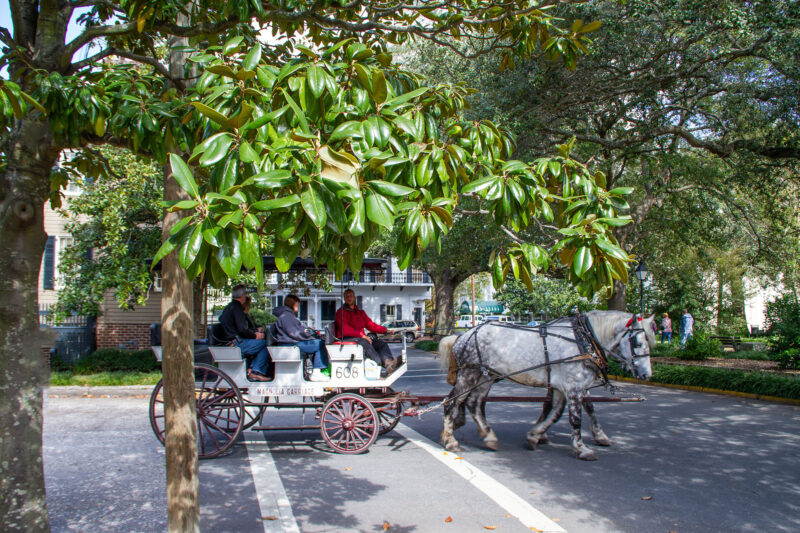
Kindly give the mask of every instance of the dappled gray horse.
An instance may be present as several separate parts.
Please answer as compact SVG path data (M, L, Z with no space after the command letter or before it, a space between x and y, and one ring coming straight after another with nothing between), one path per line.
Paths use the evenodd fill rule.
M601 384L603 378L602 363L587 355L595 350L590 346L582 327L575 327L571 318L562 318L541 326L530 328L487 322L458 336L445 337L440 343L439 351L444 369L452 355L459 367L456 384L446 399L441 443L450 451L461 450L452 432L465 423L464 407L470 410L487 447L497 450L498 438L485 419L485 398L498 377L514 373L507 379L533 387L548 387L553 389L553 402L527 435L528 444L535 449L549 427L559 419L566 404L572 429L572 445L579 458L589 460L596 459L595 453L583 443L580 430L583 400L591 387ZM611 357L619 361L623 368L639 379L650 379L649 337L653 337L650 320L642 320L626 313L610 311L593 311L585 315L594 337Z

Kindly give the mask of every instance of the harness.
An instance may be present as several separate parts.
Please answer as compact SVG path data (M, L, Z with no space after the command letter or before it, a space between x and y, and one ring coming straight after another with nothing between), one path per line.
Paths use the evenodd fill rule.
M547 388L551 383L551 367L556 364L562 364L586 361L592 363L599 373L602 385L608 385L608 360L607 351L614 355L618 360L624 360L623 356L614 350L607 350L599 343L590 322L585 314L571 316L569 325L555 324L559 319L547 323L534 326L524 326L491 321L483 323L471 330L465 344L473 341L478 360L477 364L459 364L459 368L477 368L487 377L494 375L493 381L497 382L512 376L545 367L547 374ZM512 373L502 374L484 362L478 339L478 334L481 329L490 325L494 327L501 327L510 329L537 332L542 340L544 362ZM551 360L547 342L547 337L554 337L576 344L578 350L578 354L563 359ZM623 337L627 337L631 347L632 359L648 357L650 355L637 355L638 341L634 332L645 331L639 324L641 319L635 320L633 316L628 322ZM557 334L549 330L558 328L570 328L573 333L573 337Z

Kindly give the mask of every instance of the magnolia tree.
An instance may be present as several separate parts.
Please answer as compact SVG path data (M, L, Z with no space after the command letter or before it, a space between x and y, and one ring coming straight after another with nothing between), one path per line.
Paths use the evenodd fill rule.
M42 387L47 381L37 317L37 280L46 238L42 222L44 201L57 198L65 176L53 171L62 149L79 153L68 168L102 180L108 168L93 144L121 145L165 165L165 200L175 202L164 219L164 290L162 299L169 530L198 530L196 436L192 374L190 277L204 276L216 284L246 268L260 269L258 235L273 233L280 267L285 270L296 255L310 255L336 272L360 267L362 254L378 229L400 218L404 231L395 251L405 265L448 230L458 191L477 195L496 223L513 232L538 218L555 220L568 233L555 251L520 242L493 255L496 279L510 272L524 280L554 258L571 265L573 279L585 293L605 288L614 277L624 276L624 256L607 230L625 221L614 216L620 191L603 191L603 178L570 158L567 145L556 158L530 163L509 160L514 144L506 133L490 123L460 121L466 90L458 87L421 87L416 77L393 66L386 46L422 38L447 46L451 39L469 39L477 53L500 51L502 68L512 68L516 58L542 51L572 67L599 23L576 22L562 29L545 9L560 0L537 2L452 1L310 2L87 0L44 2L11 0L13 31L0 30L9 79L0 81L0 224L4 237L0 242L0 399L7 408L1 411L0 514L4 531L48 531L41 456ZM256 43L253 25L269 28L282 44L265 49ZM295 47L291 38L300 35L318 51ZM67 27L72 19L80 28L77 37L67 39ZM204 51L188 63L189 53Z
M393 251L403 269L429 246L436 245L451 226L459 194L476 195L494 223L516 233L537 219L557 224L563 237L551 250L516 238L510 247L497 249L490 260L496 286L509 274L531 286L531 274L548 269L553 260L570 267L569 276L583 295L609 288L614 279L626 279L628 257L618 246L609 228L628 223L628 218L616 214L628 189L603 190L604 176L569 157L569 145L559 146L559 155L526 163L511 159L515 145L507 132L488 121L463 121L466 88L455 86L421 86L417 76L392 64L390 54L347 38L320 53L298 45L301 55L284 62L238 36L219 49L192 58L205 66L196 86L198 100L190 103L204 118L197 127L203 137L186 161L175 153L169 157L176 180L192 199L171 203L168 209L190 211L174 227L155 259L174 251L191 278L203 274L214 284L221 284L244 268L261 271L260 233L274 235L277 268L285 272L298 255L309 256L341 276L346 268L359 272L365 252L382 227L389 229L397 222L402 228Z

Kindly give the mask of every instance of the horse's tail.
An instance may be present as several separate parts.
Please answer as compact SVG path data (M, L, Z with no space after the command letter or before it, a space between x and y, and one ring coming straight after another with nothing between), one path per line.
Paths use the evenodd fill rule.
M438 348L438 352L440 357L440 367L442 372L447 371L447 382L451 385L455 385L458 368L453 352L453 347L458 338L458 335L450 335L440 340Z

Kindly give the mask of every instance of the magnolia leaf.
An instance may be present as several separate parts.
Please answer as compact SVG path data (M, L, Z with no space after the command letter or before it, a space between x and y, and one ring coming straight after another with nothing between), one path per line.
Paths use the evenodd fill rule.
M316 184L313 183L301 193L301 201L303 209L317 228L321 228L324 226L326 219L326 211L325 206L320 196L319 191L315 189Z
M320 174L323 178L342 183L346 183L354 188L358 188L358 181L357 174L360 169L360 165L357 159L353 156L347 153L334 150L325 144L317 151L322 162L322 168Z
M199 198L199 193L198 186L192 174L192 172L188 166L181 157L175 154L170 154L169 158L172 171L177 183L194 198Z

